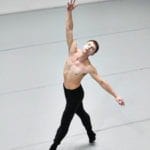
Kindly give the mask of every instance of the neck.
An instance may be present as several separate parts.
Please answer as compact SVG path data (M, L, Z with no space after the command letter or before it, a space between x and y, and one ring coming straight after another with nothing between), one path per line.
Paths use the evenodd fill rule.
M77 58L80 62L84 62L84 61L88 60L88 58L89 56L81 51L81 55Z

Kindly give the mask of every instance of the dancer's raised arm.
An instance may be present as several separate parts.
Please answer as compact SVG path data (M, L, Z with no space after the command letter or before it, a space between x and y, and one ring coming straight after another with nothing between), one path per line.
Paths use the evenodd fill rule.
M67 9L66 24L66 38L68 46L69 51L70 49L74 39L73 38L73 26L72 11L75 10L73 9L77 7L77 3L76 5L75 2L77 0L70 0L70 2L68 2Z

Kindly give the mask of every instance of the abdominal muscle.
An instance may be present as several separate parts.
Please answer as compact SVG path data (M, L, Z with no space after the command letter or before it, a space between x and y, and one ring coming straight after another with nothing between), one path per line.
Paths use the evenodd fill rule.
M75 89L79 87L81 83L82 78L86 75L87 71L86 73L86 66L83 65L85 64L78 63L78 65L76 65L77 62L74 63L70 61L67 61L65 65L64 72L64 84L65 88L73 90L71 89Z
M68 74L64 73L64 84L65 88L72 90L78 88L80 86L81 82L82 79L84 75L76 75L68 73L66 73Z

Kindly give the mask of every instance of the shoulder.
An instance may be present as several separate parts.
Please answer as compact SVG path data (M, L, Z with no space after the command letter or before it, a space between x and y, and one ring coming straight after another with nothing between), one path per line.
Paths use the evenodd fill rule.
M73 41L70 48L69 53L71 54L76 52L77 50L77 43L74 39Z
M97 72L96 68L92 65L90 61L88 61L88 73L91 74L96 74Z

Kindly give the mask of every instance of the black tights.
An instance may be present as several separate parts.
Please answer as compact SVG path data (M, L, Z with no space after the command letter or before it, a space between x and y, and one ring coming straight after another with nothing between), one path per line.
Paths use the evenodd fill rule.
M92 128L90 118L87 112L84 110L82 101L84 96L84 92L82 86L80 85L81 86L74 90L69 90L64 87L64 89L66 100L66 106L62 116L60 127L58 129L55 137L54 142L55 145L59 145L67 133L72 119L73 119L74 114L77 114L80 118L87 132L88 136L93 135L94 133L92 130Z

